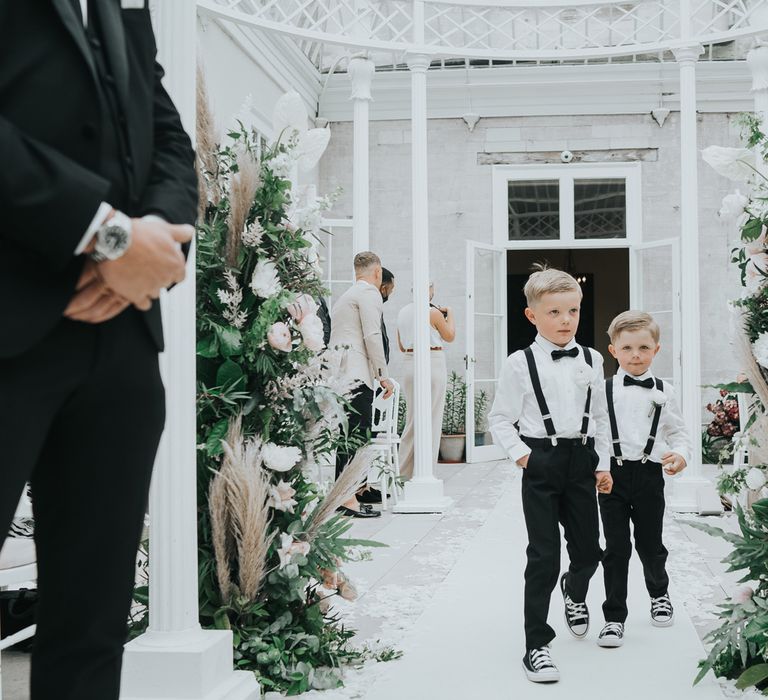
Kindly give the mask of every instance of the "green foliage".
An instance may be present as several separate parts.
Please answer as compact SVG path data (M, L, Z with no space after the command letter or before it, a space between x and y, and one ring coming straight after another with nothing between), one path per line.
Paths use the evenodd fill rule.
M740 582L756 582L757 586L751 598L745 602L733 601L719 605L721 624L707 635L706 640L710 645L708 657L699 664L700 670L695 682L699 682L710 669L719 677L738 678L737 685L741 688L761 686L768 676L765 659L768 655L768 498L754 503L751 513L747 513L739 506L735 507L741 534L734 534L701 522L687 522L690 526L728 541L734 548L723 561L728 567L729 572L744 572Z

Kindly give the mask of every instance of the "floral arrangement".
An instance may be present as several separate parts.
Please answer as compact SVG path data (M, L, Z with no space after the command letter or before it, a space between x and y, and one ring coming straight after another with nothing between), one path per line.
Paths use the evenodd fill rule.
M755 502L749 514L737 506L736 511L741 533L735 534L701 523L689 522L688 524L709 534L724 539L733 545L732 552L722 561L729 565L728 572L745 571L740 581L741 586L734 591L731 600L720 605L720 626L708 633L706 640L710 646L709 656L699 664L700 671L695 682L699 682L710 669L719 677L735 679L737 688L745 689L754 686L764 689L768 684L768 579L765 566L768 561L768 498Z
M735 449L735 441L739 439L740 420L738 400L736 396L725 389L719 388L719 397L716 401L708 403L705 409L714 415L702 433L702 448L703 460L707 463L717 464L721 466L732 459ZM721 483L718 488L721 494L734 492L731 475L723 471L720 478L729 477L728 483Z
M740 243L732 252L732 260L739 268L743 290L740 298L731 302L735 320L735 345L744 375L739 382L721 385L721 400L709 406L716 418L710 425L710 436L734 440L733 449L748 449L749 468L740 470L729 469L720 479L720 490L740 491L745 487L756 493L765 485L768 460L768 287L768 180L755 166L755 152L765 161L768 156L768 140L758 117L748 115L743 117L745 148L727 148L712 146L703 151L703 157L718 173L743 184L750 194L743 194L738 190L724 198L719 214L723 219L737 223L740 231ZM707 659L701 662L697 683L710 669L718 676L737 680L737 688L757 687L763 690L768 684L768 558L768 499L757 500L747 512L737 505L736 511L741 534L737 535L700 523L689 523L694 527L727 540L734 548L724 561L729 564L729 571L746 571L740 583L753 583L737 590L730 602L720 605L720 625L707 636L710 649ZM749 395L750 416L742 432L738 430L739 411L732 392Z
M768 468L768 369L768 205L768 179L756 166L756 152L764 161L768 155L768 138L763 130L760 119L753 115L745 115L741 118L745 144L744 148L707 147L702 153L703 159L720 174L741 184L749 192L745 194L738 190L724 197L719 213L720 218L736 225L740 232L740 243L732 251L732 262L738 266L743 290L740 298L730 303L735 319L735 345L744 375L738 382L716 386L728 395L714 405L715 421L706 429L709 437L733 440L730 452L737 448L746 448L749 454L750 470L726 470L719 480L721 493L736 492L748 485L745 477L750 474L750 484L757 484ZM737 392L749 395L750 416L744 431L740 432L738 426L738 405L730 395Z
M215 135L202 79L198 80L198 141L201 199L197 244L197 408L200 620L204 626L233 630L235 666L254 671L263 689L292 694L342 685L342 669L371 655L350 645L354 632L340 625L329 604L335 594L353 600L357 594L340 567L356 555L357 547L377 544L344 537L352 523L336 513L336 508L354 492L370 462L370 454L362 448L341 477L325 492L312 479L319 458L328 457L342 441L362 447L363 437L348 434L344 409L353 386L339 384L331 371L335 358L324 348L323 329L316 300L327 294L320 277L317 233L331 198L301 197L291 188L297 171L314 167L328 143L328 129L307 129L307 114L299 94L289 93L279 100L274 116L275 144L259 151L256 135L238 121L222 144Z

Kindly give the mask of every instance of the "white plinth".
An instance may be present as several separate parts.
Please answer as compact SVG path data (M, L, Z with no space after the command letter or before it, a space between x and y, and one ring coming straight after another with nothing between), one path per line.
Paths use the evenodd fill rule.
M258 700L260 696L259 686L252 672L232 670L232 632L221 630L193 630L180 633L164 633L148 632L126 645L123 667L121 700Z
M723 508L719 496L714 486L708 479L697 476L682 476L671 482L672 489L669 501L669 509L676 512L695 513L702 515L722 514Z
M441 513L448 509L453 503L452 499L444 494L442 480L431 478L415 478L405 484L404 496L393 508L393 513Z

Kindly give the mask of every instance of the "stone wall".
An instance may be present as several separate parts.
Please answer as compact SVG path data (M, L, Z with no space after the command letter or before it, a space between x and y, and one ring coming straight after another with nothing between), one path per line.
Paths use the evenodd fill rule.
M679 114L673 112L660 128L650 115L608 115L564 117L483 118L471 133L461 119L432 119L429 123L429 161L430 273L436 284L436 300L458 310L458 339L448 351L448 368L463 371L465 348L465 240L492 242L492 165L478 165L479 152L516 153L516 159L525 159L525 153L619 149L657 149L657 158L642 163L643 234L646 241L679 236L680 214ZM370 155L371 179L371 247L395 273L398 287L390 303L385 306L385 319L393 335L397 311L409 301L412 275L411 263L410 125L408 121L372 121ZM702 356L702 383L732 379L739 370L728 342L729 318L725 300L739 295L737 272L729 262L729 252L736 238L736 231L718 221L717 212L722 196L733 189L733 185L699 161L699 196ZM319 192L326 192L340 185L344 190L333 215L351 216L352 150L352 123L346 122L331 123L332 140L320 167ZM708 113L699 116L699 145L738 145L737 115ZM346 236L334 237L334 264L337 271L349 265L351 246ZM392 368L397 375L399 359L394 352Z

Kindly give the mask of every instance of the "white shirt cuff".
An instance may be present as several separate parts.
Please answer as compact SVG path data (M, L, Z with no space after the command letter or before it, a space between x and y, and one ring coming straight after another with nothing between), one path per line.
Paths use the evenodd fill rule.
M521 442L509 449L507 451L509 458L516 463L522 458L528 455L530 455L531 451L530 447L521 441Z
M104 222L112 209L111 205L105 202L102 202L83 237L75 250L75 255L81 255L87 247L97 231Z

